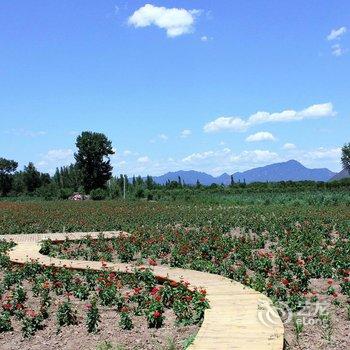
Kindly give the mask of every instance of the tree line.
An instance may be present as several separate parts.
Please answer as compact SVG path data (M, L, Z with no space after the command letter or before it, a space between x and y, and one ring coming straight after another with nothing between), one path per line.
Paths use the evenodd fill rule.
M215 184L204 186L198 182L195 186L186 185L180 176L177 181L169 181L162 185L155 183L151 175L144 178L140 176L129 178L125 175L112 176L113 167L110 162L110 156L115 153L110 140L102 133L84 131L77 137L76 142L77 151L74 155L75 163L70 165L57 168L53 176L49 174L38 171L31 161L22 171L18 171L18 162L0 157L0 196L20 196L24 195L41 197L48 199L68 199L73 193L78 193L90 195L92 199L115 199L120 197L153 199L161 197L162 192L167 192L173 190L183 192L196 190L212 192L239 193L243 191L250 192L287 191L296 191L308 189L324 189L349 187L349 181L327 183L308 181L293 182L285 181L274 183L235 183L232 178L229 186ZM343 166L350 174L350 143L343 145L341 160Z

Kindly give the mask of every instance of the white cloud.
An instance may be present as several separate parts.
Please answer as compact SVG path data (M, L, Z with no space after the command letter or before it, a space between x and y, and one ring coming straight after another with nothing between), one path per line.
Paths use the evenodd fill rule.
M74 162L74 154L73 150L69 149L53 149L51 150L50 150L46 153L41 155L41 159L36 163L41 171L50 172L48 173L53 173L57 167L65 166L70 164Z
M180 136L181 138L185 138L189 137L192 133L191 130L187 129L183 129L185 130L182 130Z
M296 149L296 145L292 143L285 143L282 148L286 150L291 150Z
M341 154L341 149L340 147L332 148L328 149L323 147L321 147L315 150L309 151L305 153L305 157L310 158L314 160L323 159L331 159L340 160Z
M168 136L164 134L160 134L158 135L159 139L160 139L164 141L167 141L168 140Z
M137 160L138 163L146 163L150 162L150 158L147 156L141 156L143 157L139 157Z
M272 133L263 131L259 132L258 132L247 137L246 140L247 142L251 142L268 141L274 141L276 140Z
M216 149L193 153L179 158L170 155L166 156L162 159L155 159L145 156L125 159L123 153L115 161L113 165L115 174L119 174L120 171L129 175L140 175L144 176L148 174L155 175L161 175L169 171L184 170L192 170L203 171L215 175L219 175L225 172L229 173L233 173L237 171L244 171L256 167L289 160L296 159L306 166L312 168L321 168L325 167L335 170L340 170L340 156L341 150L337 147L332 147L328 148L322 147L314 149L305 150L296 148L293 144L287 143L285 149L290 148L288 152L284 152L280 154L266 149L262 149L235 151L227 147L223 147Z
M238 117L220 117L215 120L208 123L204 126L204 131L208 133L213 132L224 131L222 130L240 132L244 131L248 128L249 124L245 121L242 119Z
M198 10L188 10L181 8L174 8L158 7L151 4L147 4L137 10L129 17L128 21L129 25L132 25L137 28L140 28L154 25L162 29L165 29L168 37L174 37L190 33L194 31L194 25L196 17L202 12Z
M202 36L201 39L202 42L207 42L208 41L208 37L206 36Z
M251 151L244 151L239 154L230 156L230 161L236 163L245 164L249 163L250 164L262 163L266 163L278 160L279 156L277 153L269 151L270 150L255 150Z
M340 44L336 44L332 46L332 55L339 57L340 56L344 54L346 50L342 48Z
M69 149L52 149L47 152L44 157L46 160L51 161L73 160L73 154L74 154L73 150Z
M186 163L191 163L195 162L199 160L203 160L213 156L216 154L212 151L205 151L207 152L195 153L194 153L182 159L183 162Z
M33 138L46 135L48 133L45 131L34 131L21 128L22 129L12 129L4 132L7 134L13 135L16 136L20 136L29 137Z
M246 170L257 164L261 165L281 159L277 153L266 150L243 151L239 153L233 152L229 147L215 151L211 150L209 151L194 153L182 159L182 163L188 166L194 167L202 171L207 171L207 169L213 169L213 166L219 172L238 170Z
M234 131L239 132L246 131L250 126L260 124L271 122L279 122L296 121L306 119L313 119L333 116L337 114L333 109L332 103L325 103L321 104L314 104L300 111L290 110L285 110L281 112L271 113L263 111L259 111L252 115L246 120L239 117L220 117L204 125L204 131L208 133L210 132L227 131Z
M337 29L333 29L327 37L327 40L330 41L338 39L347 32L347 28L344 26Z
M166 142L169 138L166 134L162 133L160 134L159 134L154 138L149 141L149 142L153 144L157 142L157 140L162 140L160 141Z

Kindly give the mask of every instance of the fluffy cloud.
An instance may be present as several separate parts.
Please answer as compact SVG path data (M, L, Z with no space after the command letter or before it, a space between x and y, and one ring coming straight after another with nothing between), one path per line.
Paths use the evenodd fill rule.
M182 159L182 162L187 163L193 163L197 161L206 159L211 157L215 155L214 151L207 151L199 153L194 153Z
M306 119L313 119L333 116L337 114L333 109L332 103L324 103L322 104L314 104L300 111L290 110L285 110L281 112L272 113L260 111L252 115L247 119L245 120L239 117L220 117L204 125L204 130L205 132L232 131L239 132L246 131L251 126L271 122L279 122L296 121Z
M337 29L333 29L327 37L327 40L330 41L338 39L347 32L347 28L344 26Z
M247 142L251 142L268 141L274 141L276 140L272 133L263 131L259 132L258 132L247 137L246 140Z
M154 25L162 29L165 29L168 37L174 37L193 32L196 17L200 14L200 10L188 10L180 8L174 8L158 7L150 4L146 4L134 12L128 19L128 23L136 28L140 28Z
M74 153L72 149L51 149L53 150L49 150L46 154L42 154L40 159L37 163L39 170L47 172L52 173L54 172L55 168L63 166L68 165L74 162Z
M340 147L332 148L329 149L322 147L319 148L311 151L306 152L305 155L306 158L310 158L314 160L325 159L336 160L340 160L341 154L341 149Z
M340 44L336 44L332 46L332 55L339 57L340 56L344 54L346 50L342 48Z
M234 152L228 148L224 148L219 150L213 151L212 150L203 152L194 153L182 159L182 164L186 167L194 168L201 171L207 171L210 173L215 173L219 174L220 172L236 170L245 170L257 165L264 165L280 159L277 153L266 150L243 151L239 153Z
M291 150L296 149L296 145L292 143L285 143L282 148L286 150Z
M230 160L231 162L238 163L245 165L247 165L247 163L251 164L264 163L264 164L269 162L276 161L279 159L279 155L277 153L269 151L270 150L255 150L251 151L244 151L239 154L230 156Z
M204 126L204 131L208 133L213 132L224 131L224 130L228 131L241 132L246 130L249 126L248 122L247 122L242 119L238 117L220 117L215 120L208 123Z
M70 149L54 149L48 151L44 158L50 161L73 160L73 151Z
M192 133L191 130L187 129L185 129L181 131L180 136L181 138L185 138L189 137Z
M218 149L196 152L180 158L167 156L162 159L153 159L147 156L138 157L136 152L126 158L123 152L113 161L114 171L115 174L122 172L130 176L134 175L161 175L169 171L186 170L192 170L203 171L215 175L220 175L225 172L230 173L238 171L244 171L256 167L289 160L294 159L299 161L306 166L313 168L319 168L326 167L335 170L340 170L340 159L341 149L337 147L326 148L322 147L314 149L305 150L296 148L294 144L288 143L283 146L283 150L289 150L280 154L266 149L262 149L235 151L227 147L222 147Z
M150 162L150 158L147 156L141 156L143 157L139 157L137 160L138 163L144 163L142 164Z

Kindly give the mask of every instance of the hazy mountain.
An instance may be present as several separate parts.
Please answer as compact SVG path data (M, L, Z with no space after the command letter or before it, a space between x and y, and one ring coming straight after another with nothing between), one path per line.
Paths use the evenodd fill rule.
M333 177L335 173L326 168L316 169L311 169L307 168L297 161L295 160L290 160L286 162L277 163L270 165L253 169L243 172L238 172L234 174L234 181L244 181L244 178L247 183L254 182L263 182L267 181L271 182L284 181L301 181L306 180L323 181L327 181Z
M203 172L194 171L192 170L188 171L184 171L180 170L180 171L173 172L169 172L161 176L155 177L153 177L154 181L159 184L164 184L168 181L178 181L179 177L181 177L181 180L186 184L193 185L197 183L197 179L201 184L205 185L209 185L213 183L217 183L217 178Z
M297 161L293 160L290 160L286 162L278 163L256 168L243 172L237 172L233 174L234 181L237 182L239 181L248 183L255 182L265 182L290 181L301 181L306 180L323 181L327 181L334 177L337 174L325 168L317 169L311 169L307 168ZM155 182L160 184L164 184L168 181L178 181L179 177L187 184L192 185L196 184L197 180L204 185L209 185L213 183L229 185L232 177L229 174L225 173L217 177L205 173L192 170L188 171L182 171L169 172L161 176L153 177Z
M338 173L330 179L330 181L339 180L350 177L350 173L346 170L344 169Z

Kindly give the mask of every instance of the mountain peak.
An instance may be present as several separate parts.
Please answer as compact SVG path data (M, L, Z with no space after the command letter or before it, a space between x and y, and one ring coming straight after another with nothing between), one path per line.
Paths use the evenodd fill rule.
M317 181L327 181L337 174L325 168L321 169L309 169L299 162L293 159L292 159L285 162L277 163L256 168L241 172L237 172L232 175L235 182L244 181L247 183L256 182L267 182L290 181L302 181L306 180ZM204 185L210 185L214 183L228 185L231 183L231 175L224 173L217 177L201 172L193 170L182 170L174 172L169 172L161 176L154 177L155 183L164 184L168 181L178 181L179 176L186 184L195 185L198 181Z

